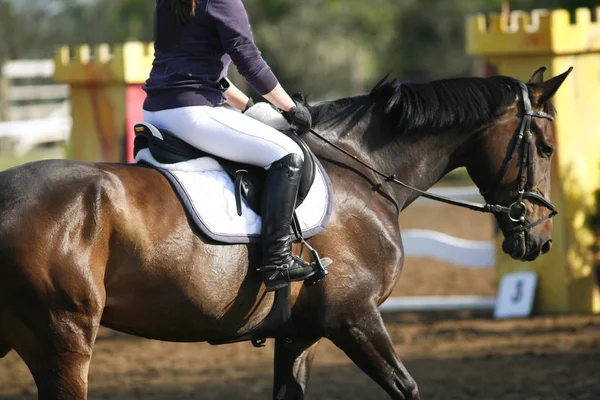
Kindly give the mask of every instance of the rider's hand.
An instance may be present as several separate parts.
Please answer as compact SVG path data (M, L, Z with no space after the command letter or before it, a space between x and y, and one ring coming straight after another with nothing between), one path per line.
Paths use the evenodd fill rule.
M310 112L306 106L301 102L295 100L295 106L287 112L283 112L284 116L293 129L295 130L297 134L302 134L307 132L311 129L312 125L312 118Z

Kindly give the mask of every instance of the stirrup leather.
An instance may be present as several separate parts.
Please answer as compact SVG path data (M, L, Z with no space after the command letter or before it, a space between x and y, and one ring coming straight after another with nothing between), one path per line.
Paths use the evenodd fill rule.
M305 281L309 285L313 285L327 276L328 272L328 266L332 264L332 260L328 258L321 258L316 250L305 241L297 214L294 210L292 217L292 222L291 224L292 230L297 239L301 242L300 258L301 258L305 247L308 249L314 261L314 273Z

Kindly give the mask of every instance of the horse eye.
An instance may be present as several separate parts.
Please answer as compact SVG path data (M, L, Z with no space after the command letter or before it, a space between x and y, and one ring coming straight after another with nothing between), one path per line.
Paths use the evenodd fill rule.
M548 157L552 156L554 149L552 146L544 144L542 144L541 149L542 154Z

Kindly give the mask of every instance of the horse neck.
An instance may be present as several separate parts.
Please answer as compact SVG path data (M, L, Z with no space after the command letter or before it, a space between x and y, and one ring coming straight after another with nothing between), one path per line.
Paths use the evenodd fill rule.
M421 190L428 190L445 175L454 169L466 165L469 154L473 151L478 133L486 130L486 126L451 126L441 129L424 132L404 132L400 134L391 131L384 121L379 119L372 112L368 112L350 129L343 123L332 127L320 121L315 128L334 143L341 146L386 175L394 175L401 181ZM391 195L399 208L403 209L419 197L419 193L391 183L386 185L385 192ZM319 148L318 154L334 159L346 158L332 148L320 142L311 142L313 149ZM322 106L314 108L315 115L319 115ZM383 178L376 176L374 183L383 182ZM350 159L345 159L348 164L353 164ZM349 99L342 99L343 103Z
M461 126L427 133L416 133L404 134L384 146L367 151L366 155L376 168L388 175L395 174L399 180L421 190L428 190L445 175L454 169L465 165L468 150L472 148L473 139L478 129L461 129ZM399 185L389 184L389 191L393 191L393 196L402 210L420 196L417 192L405 188Z
M443 80L422 84L399 85L382 81L368 94L351 98L341 99L314 107L313 115L326 131L327 120L334 128L328 135L335 142L349 148L385 174L394 174L401 180L421 190L427 190L447 173L455 168L469 164L469 156L475 152L479 134L485 135L496 122L499 115L516 100L515 93L520 93L519 81L500 76L487 78L460 78ZM420 196L416 192L394 185L385 185L390 188L387 193L394 192L397 205L403 208Z

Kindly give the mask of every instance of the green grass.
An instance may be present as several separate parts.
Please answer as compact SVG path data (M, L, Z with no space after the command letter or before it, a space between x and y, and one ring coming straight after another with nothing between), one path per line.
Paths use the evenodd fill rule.
M23 164L34 161L46 159L59 159L65 158L65 150L63 145L54 145L52 146L40 146L21 156L14 155L7 152L0 153L0 170L4 170Z

